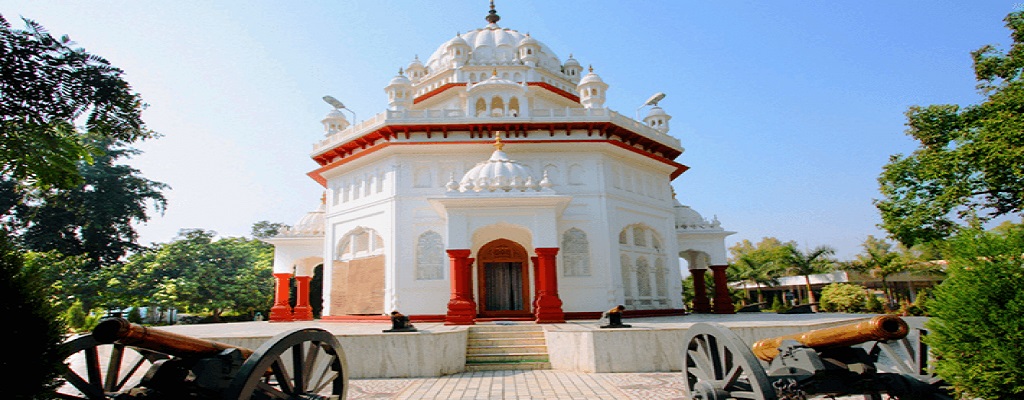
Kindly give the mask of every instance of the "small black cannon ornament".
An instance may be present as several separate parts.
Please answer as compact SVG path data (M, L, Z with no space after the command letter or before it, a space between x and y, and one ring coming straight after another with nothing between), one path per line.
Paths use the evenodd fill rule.
M164 400L209 399L232 400L268 399L313 400L320 399L343 400L346 396L348 376L344 353L336 338L324 329L300 328L279 334L253 350L132 324L121 318L103 320L90 334L77 336L64 343L68 368L64 376L67 383L59 390L61 399L109 400L152 399Z
M691 399L804 399L816 396L836 396L863 395L866 400L882 399L883 394L903 400L914 399L954 399L943 382L930 374L927 367L928 353L918 334L916 345L907 340L909 328L900 317L884 315L862 322L762 340L748 348L737 335L722 325L706 323L695 324L688 331L684 342L683 369L687 394Z

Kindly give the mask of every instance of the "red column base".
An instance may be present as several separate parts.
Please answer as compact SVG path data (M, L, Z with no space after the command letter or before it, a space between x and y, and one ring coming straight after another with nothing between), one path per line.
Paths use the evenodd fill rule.
M735 307L732 302L732 299L728 292L728 288L726 274L727 265L715 265L711 267L714 275L715 289L714 310L715 314L735 314Z
M313 320L314 318L311 307L307 306L295 306L293 313L293 320L298 321L306 321Z
M707 297L701 298L694 298L693 303L693 312L698 313L711 313L712 310L711 303Z
M286 305L279 305L272 307L269 317L269 322L289 322L294 321L294 317L292 311L290 307Z
M444 325L475 325L475 312L476 306L473 301L461 299L449 300Z
M562 308L562 302L557 296L545 295L542 294L537 300L536 314L535 312L536 323L565 323L565 314Z

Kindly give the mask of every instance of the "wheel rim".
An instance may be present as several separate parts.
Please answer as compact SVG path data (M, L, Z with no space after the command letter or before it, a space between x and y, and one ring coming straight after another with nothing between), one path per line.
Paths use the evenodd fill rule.
M683 371L686 382L685 388L689 397L704 400L729 398L766 399L775 399L775 392L771 389L766 372L749 347L727 328L718 324L700 323L694 325L687 331L683 359Z
M112 398L115 394L126 388L134 386L145 374L153 363L159 360L168 359L168 355L143 349L117 344L100 344L89 334L72 337L62 345L66 367L62 376L66 383L58 389L57 396L62 399L103 400Z
M261 346L245 361L225 393L224 399L236 400L259 399L293 399L297 400L330 399L344 400L347 389L348 373L344 353L336 338L330 333L324 330L315 328L302 328L277 335Z

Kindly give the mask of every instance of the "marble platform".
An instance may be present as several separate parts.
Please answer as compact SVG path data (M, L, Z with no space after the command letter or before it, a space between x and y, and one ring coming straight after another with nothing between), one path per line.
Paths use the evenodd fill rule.
M558 371L592 373L621 372L664 372L680 370L684 337L687 329L697 322L716 322L728 327L747 343L764 338L823 328L870 318L870 314L793 314L750 313L729 315L697 314L682 316L624 319L633 328L601 329L598 320L573 321L561 324L543 324L552 369ZM255 349L278 333L304 327L315 327L327 330L337 337L345 353L351 379L384 378L435 377L465 372L468 326L446 326L440 323L416 323L417 332L383 333L390 323L308 321L304 322L260 322L168 326L159 328L187 335ZM505 324L534 324L530 322L505 322ZM921 323L908 318L912 327Z

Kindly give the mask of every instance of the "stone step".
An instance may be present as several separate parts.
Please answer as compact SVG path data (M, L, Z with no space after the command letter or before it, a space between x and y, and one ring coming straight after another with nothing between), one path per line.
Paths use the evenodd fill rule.
M487 339L510 338L535 338L544 339L544 332L518 331L492 331L476 332L470 331L468 335L468 339Z
M505 337L499 338L490 338L478 339L470 338L468 341L468 347L491 346L515 346L519 345L530 346L540 345L542 346L546 344L545 338L541 337L520 338L516 337L511 338Z
M496 354L536 354L547 355L547 350L546 345L541 344L539 345L529 345L525 346L521 345L507 346L472 346L467 348L467 355Z
M487 325L480 324L469 327L469 332L478 332L507 331L532 331L543 332L544 328L535 324L527 325Z
M510 363L537 362L550 362L549 357L547 353L511 353L507 354L466 354L466 365L475 364Z
M468 364L464 367L467 372L484 371L518 370L536 370L551 369L551 364L548 362L521 362L517 363L497 363L475 364Z

